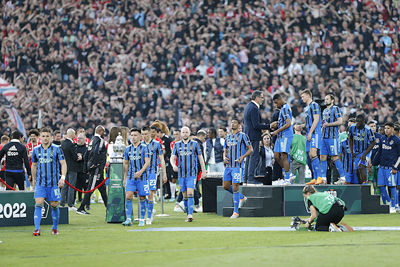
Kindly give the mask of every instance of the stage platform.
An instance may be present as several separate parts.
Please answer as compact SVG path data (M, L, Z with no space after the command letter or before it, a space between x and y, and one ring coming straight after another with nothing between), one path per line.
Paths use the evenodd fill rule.
M302 193L303 185L289 185L287 186L241 186L240 190L248 199L245 205L240 209L240 217L262 217L285 216L304 216L308 215L305 205ZM371 194L371 185L320 185L315 188L321 192L326 191L340 198L345 201L347 209L346 214L380 214L389 213L389 205L380 205L380 196ZM217 186L217 214L221 216L231 216L233 212L233 207L232 194L224 190L222 186Z

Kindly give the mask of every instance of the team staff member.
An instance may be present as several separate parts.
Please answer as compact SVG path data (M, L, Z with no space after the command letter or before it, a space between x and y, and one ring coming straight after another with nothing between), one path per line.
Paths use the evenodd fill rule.
M0 160L5 155L6 159L5 170L5 182L12 187L17 183L19 190L25 190L24 180L25 182L24 164L27 171L29 181L31 181L31 170L27 153L26 147L21 144L24 139L22 133L17 130L12 133L12 138L10 142L3 146L3 147L0 151ZM8 191L12 189L7 188Z
M311 185L308 185L303 188L303 195L307 201L307 205L311 212L311 216L305 221L307 221L305 225L307 229L313 221L316 220L316 231L332 231L341 232L340 228L337 225L342 219L344 216L345 205L344 201L326 192L317 192L315 188Z
M52 208L52 218L53 220L52 235L58 235L59 209L58 204L61 199L60 188L64 186L67 167L62 150L56 145L52 143L52 136L50 128L45 127L40 130L40 136L42 143L41 145L34 148L32 156L32 186L34 189L35 206L34 217L35 230L32 236L40 236L40 224L42 215L42 211L45 197L49 201ZM60 177L60 164L61 166L61 180Z
M2 157L4 158L0 158L0 178L4 180L5 180L5 156ZM7 135L3 135L1 138L0 149L1 150L5 144L6 145L10 140L10 139ZM0 189L1 188L6 186L1 183L0 185Z
M84 166L89 175L88 191L99 185L104 179L104 170L106 162L107 156L107 149L106 144L104 140L105 128L100 125L95 128L95 135L91 140L89 144L88 149L84 156L85 164ZM90 204L90 199L92 192L90 193L86 193L82 202L80 206L77 211L78 214L88 215L89 214L85 209L86 206ZM107 207L107 199L106 187L104 184L98 188L101 194L105 207Z

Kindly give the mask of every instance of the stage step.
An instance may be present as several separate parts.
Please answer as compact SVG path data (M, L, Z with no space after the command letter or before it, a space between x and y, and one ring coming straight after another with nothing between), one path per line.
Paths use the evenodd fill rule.
M389 213L389 205L381 205L380 195L377 195L371 194L371 190L370 186L362 186L361 189L361 194L362 198L361 205L361 213L364 214L385 214Z
M265 210L262 208L248 207L244 207L239 210L240 217L264 217L269 216L265 214ZM230 217L233 213L234 208L232 207L224 207L223 210L223 216L226 217Z

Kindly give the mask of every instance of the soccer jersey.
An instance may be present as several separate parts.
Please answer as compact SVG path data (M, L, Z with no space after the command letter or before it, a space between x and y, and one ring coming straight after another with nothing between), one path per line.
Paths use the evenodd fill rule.
M347 173L353 173L354 169L353 163L352 156L348 139L344 139L340 144L340 151L342 154L342 160L344 171Z
M376 142L372 150L371 151L371 162L373 166L379 166L380 162L381 154L382 150L381 149L382 142L385 137L385 136L378 133L374 133L376 138L375 140Z
M292 113L292 111L289 105L286 103L287 104L283 105L281 109L280 108L278 123L278 128L282 128L286 123L286 119L290 119L292 123L293 120ZM289 128L288 128L283 131L279 132L278 137L292 137L293 135L293 128L292 124L291 124Z
M357 125L353 125L349 127L349 138L353 138L353 149L355 154L359 154L365 152L371 143L375 140L375 136L371 128L367 125L365 125L363 129L359 129L355 126Z
M383 138L381 147L382 151L380 161L380 166L383 167L391 167L397 170L398 170L400 163L400 140L397 136L393 135L393 136Z
M60 166L59 161L64 159L64 155L61 148L55 144L51 144L46 150L42 145L37 146L33 149L32 156L32 162L37 164L37 176L36 181L37 185L48 187L52 187L57 186L60 176Z
M312 125L314 121L314 115L319 115L319 118L318 123L313 133L314 134L321 135L321 114L319 105L315 102L313 101L307 106L306 111L307 115L305 119L305 124L306 134L308 135L311 129Z
M145 164L145 158L149 158L149 155L148 150L146 145L142 143L140 143L136 148L132 145L128 146L125 150L124 154L124 158L125 160L129 160L128 179L134 179L134 174L142 169ZM147 175L145 171L141 178L143 179L147 179Z
M312 204L321 214L327 214L330 210L333 205L337 202L342 202L340 203L344 206L345 205L344 201L326 192L317 192L307 197L308 206L309 208Z
M290 154L291 158L300 163L305 165L307 160L306 147L306 139L304 136L296 134L294 134L291 147Z
M162 147L159 141L154 140L150 140L152 141L148 144L144 142L143 142L147 147L150 159L150 165L147 170L147 172L152 174L157 173L157 169L159 164L159 156L163 154Z
M174 144L172 155L177 156L178 160L178 178L187 177L197 177L197 162L198 158L201 154L200 147L196 141L190 140L186 145L183 141L179 141Z
M250 143L248 136L244 133L243 132L239 132L234 135L230 134L225 138L224 147L227 151L227 155L226 155L229 161L227 167L228 168L233 168L242 167L243 161L241 165L237 160L243 155L245 154Z
M333 106L329 108L326 108L323 112L323 123L331 123L335 122L340 118L342 117L342 114L338 106ZM331 127L327 127L323 128L322 137L325 139L337 139L339 136L339 126L329 126Z

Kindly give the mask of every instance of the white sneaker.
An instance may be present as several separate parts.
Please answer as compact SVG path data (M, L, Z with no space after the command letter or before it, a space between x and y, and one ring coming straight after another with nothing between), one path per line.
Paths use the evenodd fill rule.
M179 206L183 212L187 212L186 211L185 205L183 201L179 202L181 203L178 203Z
M98 199L98 203L102 203L103 204L104 203L103 199L99 197Z
M152 223L152 219L150 218L146 218L146 225L151 225Z
M341 177L337 180L339 181L334 182L335 185L344 185L346 182L346 178L345 177Z
M390 214L396 213L396 208L394 207L390 207Z
M77 208L73 207L69 207L68 210L71 211L77 211Z
M247 200L247 198L245 195L243 199L240 199L239 203L239 207L237 208L241 209L245 204Z
M336 224L332 223L331 223L329 227L329 232L342 232L342 231Z
M198 205L200 206L194 208L194 210L198 213L203 211L202 206Z
M282 181L281 185L287 186L285 185L291 185L290 179L286 179Z
M296 177L296 175L295 175L292 173L291 172L289 180L292 185L295 181Z
M172 211L177 212L183 212L183 211L179 205L177 204L174 208L174 210Z

